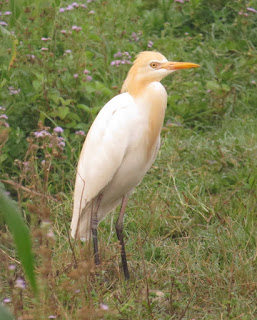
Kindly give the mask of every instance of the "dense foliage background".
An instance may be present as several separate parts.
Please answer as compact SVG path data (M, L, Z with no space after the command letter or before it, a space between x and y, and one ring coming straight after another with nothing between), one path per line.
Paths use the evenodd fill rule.
M9 306L18 319L189 319L257 319L256 290L256 255L257 95L257 3L253 0L179 0L95 1L73 2L54 0L7 0L0 3L0 184L18 203L31 231L41 301L35 299L27 284L8 232L4 226L0 230L0 284L0 301ZM86 134L94 118L103 105L119 91L128 70L137 53L144 50L158 50L172 61L188 61L200 64L202 68L177 72L163 81L169 95L165 124L162 134L163 145L157 161L131 199L126 220L126 241L132 280L125 284L119 264L119 248L113 229L113 215L100 225L102 266L96 272L86 247L69 239L74 177L78 156Z

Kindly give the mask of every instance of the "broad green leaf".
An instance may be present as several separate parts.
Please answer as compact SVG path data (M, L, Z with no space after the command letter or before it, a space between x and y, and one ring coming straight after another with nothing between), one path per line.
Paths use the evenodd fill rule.
M0 319L3 320L14 320L14 318L11 314L8 309L1 304L0 305Z
M5 194L3 189L1 187L0 192L0 213L4 218L9 229L13 236L14 241L16 246L17 252L19 256L26 275L35 294L37 292L37 288L35 275L34 270L34 261L32 253L32 248L31 241L28 228L17 207L11 199Z
M69 108L67 107L59 107L58 109L57 116L59 116L62 120L66 117L69 112Z

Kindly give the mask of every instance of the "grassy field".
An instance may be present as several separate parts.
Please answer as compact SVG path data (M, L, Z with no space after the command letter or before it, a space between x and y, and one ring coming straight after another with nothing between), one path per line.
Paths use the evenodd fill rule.
M257 5L256 1L224 0L157 1L153 0L68 2L56 0L42 1L11 1L0 4L0 124L0 184L18 203L30 229L36 263L36 272L39 289L39 299L34 296L25 277L10 234L4 226L0 226L0 299L20 320L67 319L172 319L177 320L192 319L257 319L257 189ZM74 179L77 160L88 128L101 107L119 91L130 65L137 53L145 50L158 50L172 61L189 61L201 64L200 69L177 72L163 81L169 96L160 152L154 165L131 197L125 220L125 235L131 281L124 281L120 263L120 252L114 229L117 214L109 216L99 227L101 266L96 270L89 246L71 241L69 237Z

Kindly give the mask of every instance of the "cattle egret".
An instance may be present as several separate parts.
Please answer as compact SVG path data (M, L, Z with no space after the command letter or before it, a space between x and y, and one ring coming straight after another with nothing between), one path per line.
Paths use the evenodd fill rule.
M105 217L121 203L121 207L116 226L117 236L121 246L121 258L125 279L129 278L123 235L123 219L129 195L132 191L141 181L155 160L160 146L160 134L163 124L167 102L167 93L160 81L176 70L200 67L196 64L184 62L169 62L160 52L147 51L139 53L125 80L120 94L111 99L101 110L92 125L88 133L79 158L75 185L73 215L71 226L71 236L86 241L92 237L93 241L95 265L100 263L97 236L97 226Z

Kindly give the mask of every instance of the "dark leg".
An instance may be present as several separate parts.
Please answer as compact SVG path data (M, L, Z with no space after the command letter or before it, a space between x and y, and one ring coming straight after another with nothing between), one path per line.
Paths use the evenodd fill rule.
M128 197L126 194L123 198L119 215L116 225L116 229L117 237L120 243L121 247L121 253L122 265L124 273L125 279L129 280L129 273L127 263L125 248L123 236L123 220L125 212L126 204L127 206Z
M96 200L96 209L94 212L93 203L92 204L92 218L91 225L93 240L94 256L95 264L98 265L100 264L100 261L98 247L97 230L98 223L97 214L100 204L102 196L103 195L99 195Z

